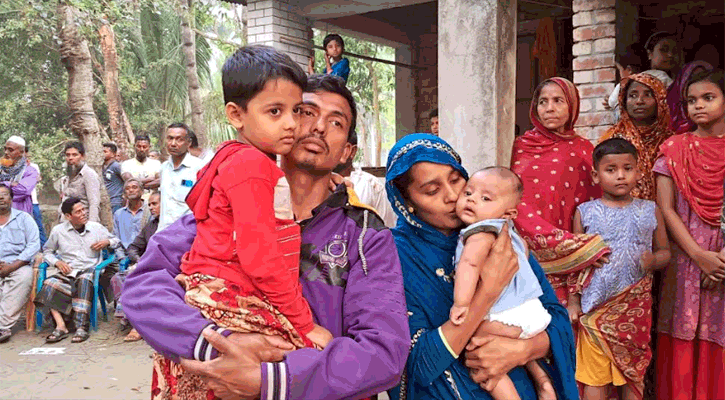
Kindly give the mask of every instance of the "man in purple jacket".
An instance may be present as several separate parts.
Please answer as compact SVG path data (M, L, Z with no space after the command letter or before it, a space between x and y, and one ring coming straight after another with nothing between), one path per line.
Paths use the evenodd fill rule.
M128 319L154 349L173 360L180 360L184 368L202 377L220 398L305 399L362 399L396 386L404 369L410 342L401 269L392 235L373 211L359 202L352 191L341 185L331 192L329 186L332 170L350 155L349 137L355 134L356 108L352 95L339 78L325 75L310 77L303 99L300 134L290 154L283 158L282 166L291 187L293 209L302 229L300 276L304 295L310 304L316 323L331 331L334 338L323 351L307 348L288 352L282 361L279 341L257 334L231 333L203 318L198 310L184 304L184 290L173 278L180 273L180 258L190 249L197 229L192 215L185 216L152 238L136 269L127 279L121 300Z
M26 212L33 215L31 194L39 179L39 172L34 168L29 165L25 156L25 147L26 143L24 139L18 136L11 136L5 143L3 156L0 160L0 182L11 188L13 195L13 208Z

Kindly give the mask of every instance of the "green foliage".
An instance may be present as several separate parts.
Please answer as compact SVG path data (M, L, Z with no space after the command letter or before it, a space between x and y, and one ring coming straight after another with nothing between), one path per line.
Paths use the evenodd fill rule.
M78 25L81 33L88 42L92 57L96 87L94 109L102 125L108 131L108 114L103 81L103 59L97 30L104 23L110 23L114 28L119 67L119 87L124 107L135 133L149 134L158 148L165 125L177 121L190 122L190 110L181 44L178 0L66 0L79 10ZM67 104L68 75L59 57L58 21L56 15L57 1L33 0L1 0L0 5L0 93L0 141L4 142L10 135L19 134L25 137L31 148L33 161L40 165L45 187L62 174L62 144L73 137L67 125L70 116ZM205 114L211 145L233 136L224 116L218 66L235 48L227 44L211 43L197 34L197 68L204 95ZM243 42L238 16L242 7L212 0L194 0L194 29L234 42Z

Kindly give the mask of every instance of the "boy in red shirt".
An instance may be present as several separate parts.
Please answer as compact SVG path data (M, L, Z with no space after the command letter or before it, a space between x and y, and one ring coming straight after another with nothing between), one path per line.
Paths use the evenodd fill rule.
M297 347L314 346L323 349L332 338L330 332L314 323L309 305L302 295L299 277L300 227L294 222L288 182L275 161L277 155L284 155L290 152L298 134L303 91L307 81L306 75L292 59L270 47L248 46L239 49L225 61L222 71L225 111L229 122L238 131L238 140L223 143L210 163L199 172L199 178L186 200L197 221L197 233L191 249L182 259L181 272L177 279L186 289L185 301L201 310L202 314L223 328L235 331L280 335Z

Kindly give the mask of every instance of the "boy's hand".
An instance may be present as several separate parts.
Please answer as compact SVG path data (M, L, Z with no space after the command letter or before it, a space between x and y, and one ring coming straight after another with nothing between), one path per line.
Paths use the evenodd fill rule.
M654 256L651 252L647 251L641 256L640 261L640 268L643 273L645 273L650 272L655 261L655 257Z
M570 295L569 297L567 309L571 323L576 323L583 314L581 306L581 300L579 295Z
M713 280L719 281L725 278L725 262L720 258L720 254L712 251L701 250L700 252L696 253L693 259L701 270Z
M722 261L725 262L725 248L724 248L719 252L717 257Z
M325 328L315 324L313 330L306 335L308 339L313 342L317 348L321 350L325 348L327 345L333 338L332 334Z
M705 290L711 290L716 288L720 282L718 282L712 279L706 274L703 272L701 272L701 288Z

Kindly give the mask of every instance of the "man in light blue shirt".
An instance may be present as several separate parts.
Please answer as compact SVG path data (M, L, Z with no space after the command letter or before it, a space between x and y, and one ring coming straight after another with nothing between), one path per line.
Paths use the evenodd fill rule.
M204 164L202 160L190 154L189 149L191 142L190 135L191 129L183 123L173 123L167 127L165 141L170 158L162 164L160 176L161 211L158 231L162 230L183 215L190 211L185 201L187 195L197 180L197 174Z
M8 186L0 184L0 343L7 341L11 336L11 329L18 320L31 292L33 271L31 261L40 248L39 232L36 224L32 216L26 212L12 208L13 192Z
M132 178L124 182L123 191L128 201L127 205L121 208L114 213L114 234L120 241L124 251L128 248L150 217L150 212L145 206L142 198L143 192L143 186L140 180Z

